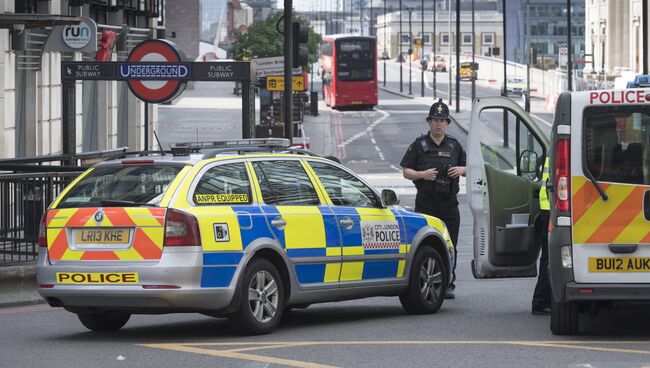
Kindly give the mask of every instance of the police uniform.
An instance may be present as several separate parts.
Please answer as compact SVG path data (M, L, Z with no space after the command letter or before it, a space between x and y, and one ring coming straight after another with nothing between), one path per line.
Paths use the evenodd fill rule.
M460 221L457 196L459 189L459 178L447 178L447 172L450 167L459 166L466 166L466 154L461 144L453 137L446 134L438 146L427 132L416 139L409 147L400 163L403 168L408 168L419 171L435 168L438 173L435 181L420 179L414 181L417 191L415 203L415 211L440 218L448 228L455 250L457 246ZM449 122L447 106L441 100L431 106L429 118L445 119ZM450 283L450 290L454 289L456 261L454 261L452 279Z
M542 179L542 186L540 190L539 202L540 212L539 218L535 223L536 238L541 249L541 254L539 264L539 270L537 283L534 292L532 302L532 313L540 315L550 314L551 294L550 283L548 277L548 228L550 213L550 204L546 187L546 183L549 178L549 169L550 161L547 156L544 165Z

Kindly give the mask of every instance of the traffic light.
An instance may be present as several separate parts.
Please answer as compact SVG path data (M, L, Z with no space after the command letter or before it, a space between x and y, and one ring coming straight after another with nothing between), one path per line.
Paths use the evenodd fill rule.
M305 43L308 41L309 33L308 27L297 22L292 22L292 50L293 54L292 67L294 68L307 66L308 62L308 52L306 48L300 47L300 43Z

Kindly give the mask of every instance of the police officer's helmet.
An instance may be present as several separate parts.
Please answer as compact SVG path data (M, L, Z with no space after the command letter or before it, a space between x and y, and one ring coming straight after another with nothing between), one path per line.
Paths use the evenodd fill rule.
M447 120L448 124L450 122L448 106L440 98L439 101L433 104L430 109L429 114L427 117L427 121L434 119L442 119Z

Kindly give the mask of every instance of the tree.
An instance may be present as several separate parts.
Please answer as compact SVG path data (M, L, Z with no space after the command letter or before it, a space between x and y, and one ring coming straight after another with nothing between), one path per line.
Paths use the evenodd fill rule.
M278 32L276 26L281 30L283 26L282 13L278 12L270 16L264 21L252 24L246 33L238 33L232 46L229 50L232 58L236 60L250 60L254 57L259 58L281 56L283 55L283 35ZM315 33L309 21L295 16L294 20L309 27L309 39L307 45L307 49L309 53L309 59L310 65L306 66L308 70L312 63L318 60L318 51L321 39L319 35Z

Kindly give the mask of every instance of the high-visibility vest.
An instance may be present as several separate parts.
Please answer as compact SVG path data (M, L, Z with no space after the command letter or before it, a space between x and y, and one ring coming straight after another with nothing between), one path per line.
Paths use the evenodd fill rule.
M550 162L549 157L547 157L544 164L542 176L542 186L540 190L539 201L539 206L541 210L550 210L550 205L549 201L546 187L546 183L549 178L549 170Z

